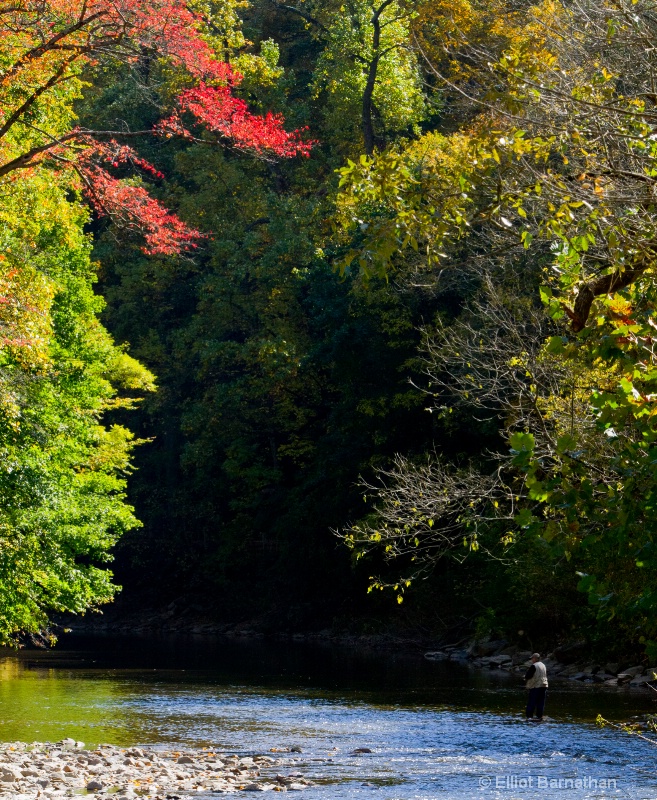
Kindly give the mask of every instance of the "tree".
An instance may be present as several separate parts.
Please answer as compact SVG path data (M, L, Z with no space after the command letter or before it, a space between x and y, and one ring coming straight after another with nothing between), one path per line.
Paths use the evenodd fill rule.
M0 102L3 109L0 130L0 179L26 169L48 169L67 173L100 214L113 216L144 233L147 252L170 253L194 246L201 235L166 211L142 186L118 180L110 170L131 167L155 178L163 177L147 162L138 158L125 139L146 135L193 137L192 127L182 120L185 116L208 131L210 141L231 141L235 146L262 154L268 152L281 156L308 153L309 145L302 142L297 133L285 133L281 119L271 113L264 117L249 114L246 104L232 94L242 77L217 58L207 41L202 16L176 0L106 2L81 0L73 5L55 0L34 3L29 0L0 8L0 57L4 65ZM143 84L154 61L165 59L178 74L183 87L173 103L173 112L149 131L84 130L74 125L73 102L82 95L84 70L108 60L123 60L133 65L137 79Z
M111 547L122 533L139 524L125 500L126 478L130 471L131 452L136 442L131 432L119 424L103 424L102 418L107 412L134 406L140 394L154 388L153 376L118 346L96 320L103 303L92 291L96 273L90 259L90 242L82 231L87 211L66 199L66 187L35 171L12 184L12 194L6 194L0 214L2 237L0 277L5 291L2 306L3 339L0 348L0 402L3 411L0 432L0 588L4 600L0 609L0 642L9 643L18 632L44 630L51 611L81 612L111 599L115 591L107 565Z
M147 138L162 143L176 138L210 147L227 144L264 159L308 153L310 144L285 131L280 116L255 116L235 93L242 78L212 50L212 19L177 2L30 2L0 6L0 174L2 245L0 262L0 406L4 412L0 432L0 588L4 597L0 615L0 642L8 642L19 632L43 629L52 610L80 613L109 601L116 591L109 568L112 547L124 532L140 525L126 499L127 477L132 469L131 452L137 441L116 415L135 406L141 393L154 390L154 376L114 343L97 319L104 305L93 291L96 265L90 261L89 214L80 201L84 195L98 216L109 216L126 230L140 234L144 253L171 256L196 247L205 236L163 207L132 174L136 171L156 182L164 177L127 142ZM137 131L125 125L97 130L77 124L76 115L85 92L96 92L106 70L119 64L129 70L143 102L161 92L154 122Z
M474 410L485 408L497 418L509 448L494 455L490 475L500 475L508 496L486 503L490 483L469 482L477 526L496 532L501 518L510 524L498 537L510 545L519 537L540 537L565 558L577 559L580 584L603 621L613 620L617 631L655 652L654 531L655 493L654 359L655 175L653 53L643 45L654 37L654 21L649 3L573 4L551 3L510 11L508 23L486 42L469 36L472 26L442 41L442 62L432 61L435 77L470 106L462 128L446 135L430 134L412 145L346 167L340 208L351 248L342 268L356 263L367 276L386 275L405 269L400 254L408 248L426 269L459 269L498 263L494 281L526 267L528 256L544 269L540 294L549 317L528 341L523 316L501 319L496 311L476 312L472 321L434 335L432 381ZM419 524L409 503L394 525L399 532L392 549L411 546ZM412 469L391 476L379 493L384 519L399 486L412 485ZM450 482L436 473L434 492L440 498ZM472 526L468 513L460 513L464 533ZM359 538L371 542L375 520ZM352 542L358 541L359 530L351 528ZM500 349L500 336L513 347ZM418 493L424 484L418 472Z
M327 105L324 112L335 143L344 148L353 137L358 134L365 152L370 155L401 134L410 134L426 114L426 102L417 56L411 38L411 22L415 14L412 3L408 6L395 0L375 2L368 0L351 0L345 4L305 4L301 6L272 1L274 6L285 13L297 15L307 23L323 46L313 70L312 91L316 98L325 98Z

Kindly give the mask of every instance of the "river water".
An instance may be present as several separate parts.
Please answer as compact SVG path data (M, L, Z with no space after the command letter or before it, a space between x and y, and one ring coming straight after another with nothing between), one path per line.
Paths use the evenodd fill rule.
M284 754L292 767L318 783L304 792L305 800L479 800L623 798L657 800L657 747L594 723L598 713L617 721L655 710L655 702L646 690L605 690L554 683L548 698L548 720L539 726L522 720L524 692L516 677L475 672L459 664L426 662L415 655L356 652L336 647L295 643L240 642L193 639L86 638L69 636L52 651L0 651L0 741L54 741L70 736L90 744L207 746L239 755L268 754L298 746L302 752ZM353 754L355 748L369 748L371 753Z

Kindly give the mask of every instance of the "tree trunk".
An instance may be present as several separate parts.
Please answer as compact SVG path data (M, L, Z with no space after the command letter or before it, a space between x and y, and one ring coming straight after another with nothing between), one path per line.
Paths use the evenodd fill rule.
M365 152L369 157L373 154L376 141L375 139L373 113L373 97L381 55L380 49L381 41L381 14L394 0L385 0L377 9L373 8L373 14L371 20L374 29L372 42L373 56L368 68L368 74L362 101L362 129Z

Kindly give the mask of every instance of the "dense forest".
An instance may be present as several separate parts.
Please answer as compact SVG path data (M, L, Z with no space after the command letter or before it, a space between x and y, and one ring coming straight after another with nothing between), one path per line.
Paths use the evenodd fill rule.
M125 601L160 608L184 595L221 620L254 619L262 629L418 630L436 636L530 635L536 644L584 637L606 650L657 651L657 372L655 299L657 252L657 16L650 0L497 1L389 0L22 0L0 4L0 405L0 638L45 628L53 612L85 613L113 600L120 583Z

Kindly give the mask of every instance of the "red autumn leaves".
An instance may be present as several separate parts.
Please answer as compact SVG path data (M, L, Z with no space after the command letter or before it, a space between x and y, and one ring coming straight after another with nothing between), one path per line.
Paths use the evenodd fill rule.
M230 139L236 147L262 153L268 152L280 157L291 157L299 154L308 155L312 144L302 140L298 131L290 133L284 130L282 117L270 113L265 116L249 114L247 103L232 95L231 88L239 82L239 76L233 73L225 86L211 86L201 82L197 87L185 90L178 96L176 112L157 126L157 130L166 136L170 135L191 136L190 132L185 126L181 116L185 112L208 131Z

